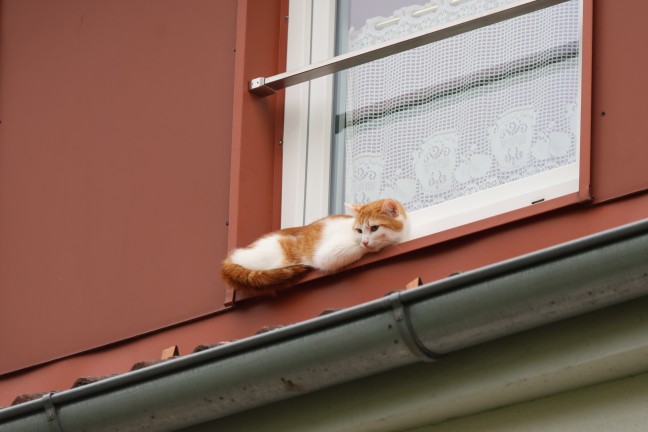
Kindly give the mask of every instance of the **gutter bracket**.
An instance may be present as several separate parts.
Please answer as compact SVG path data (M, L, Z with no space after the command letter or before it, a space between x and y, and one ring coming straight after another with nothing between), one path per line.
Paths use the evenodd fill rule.
M50 431L53 432L64 432L59 421L57 414L56 408L52 401L52 395L55 394L51 392L46 394L42 397L43 405L48 423Z
M431 362L435 361L441 358L442 356L428 349L419 338L411 322L407 307L401 302L401 292L394 292L388 296L387 300L392 309L394 320L399 333L405 344L413 355L422 361Z

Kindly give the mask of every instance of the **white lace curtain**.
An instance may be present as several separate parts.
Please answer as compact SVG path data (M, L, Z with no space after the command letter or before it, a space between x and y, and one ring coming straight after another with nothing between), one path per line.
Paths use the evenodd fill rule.
M579 1L572 1L354 68L347 74L345 136L345 201L365 202L388 196L399 199L412 211L483 190L575 162L578 156L579 56L580 42ZM452 6L445 0L435 11L417 16L416 12L426 5L404 7L394 12L399 22L382 28L376 24L386 21L381 17L372 18L362 29L352 32L350 50L372 45L451 21L512 2L506 0L464 1Z

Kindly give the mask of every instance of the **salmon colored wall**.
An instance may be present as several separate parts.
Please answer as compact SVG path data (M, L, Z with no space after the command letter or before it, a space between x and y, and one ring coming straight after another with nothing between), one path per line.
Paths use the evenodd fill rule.
M648 58L645 54L648 40L645 18L648 14L648 2L631 2L631 7L619 7L619 2L595 1L594 19L593 96L592 134L593 138L592 171L592 185L594 198L598 202L635 192L648 189L648 139L645 130L648 117L648 106L645 102L645 97L648 93L648 82L646 78Z
M293 323L315 316L325 309L347 307L380 297L389 291L402 288L418 275L426 282L442 279L455 272L469 270L640 219L648 218L648 193L627 194L646 188L647 170L637 168L640 161L628 161L630 154L643 155L640 100L636 94L647 94L647 84L634 79L633 62L617 51L641 52L648 31L636 32L634 39L622 38L629 19L633 22L633 31L642 28L638 20L648 12L648 5L635 4L633 11L594 1L593 103L592 128L592 186L597 202L566 207L459 238L366 264L338 274L311 280L296 289L272 299L252 299L237 303L235 307L191 322L20 373L0 377L0 406L7 404L19 393L68 388L78 376L125 372L135 361L158 358L162 349L178 343L182 355L189 353L195 345L249 336L262 326ZM275 163L278 152L274 142L278 132L275 124L277 99L257 100L243 89L247 80L258 75L273 74L278 67L277 52L268 53L268 47L278 46L270 24L264 22L263 15L273 20L281 19L278 0L238 0L237 56L232 124L232 181L230 185L230 245L243 244L273 225L272 217L278 197L265 195L276 181ZM633 84L634 92L620 88L626 79ZM610 114L599 115L602 106L612 107ZM630 125L624 117L636 120Z
M229 233L228 250L249 244L260 235L279 228L280 223L282 148L280 144L283 130L283 93L263 98L248 92L249 81L260 76L270 76L284 71L287 40L287 22L288 0L250 0L239 2L238 9L236 72L234 83L233 123L229 212ZM224 304L230 307L234 298L234 292L228 288Z
M277 110L277 104L281 103L276 94L265 99L248 92L248 82L256 77L274 75L285 67L285 58L281 67L279 61L284 58L285 43L279 44L280 36L284 36L287 21L283 19L282 11L286 10L287 2L279 0L241 0L239 4L238 13L236 73L234 83L233 125L229 214L229 248L246 245L262 234L277 228L276 207L280 201L276 200L275 187L282 168L276 162L276 156L281 150L277 137L278 130L282 129L282 116Z
M0 342L0 374L120 340L223 308L224 290L218 277L218 263L226 253L236 18L236 0L3 0L0 4Z

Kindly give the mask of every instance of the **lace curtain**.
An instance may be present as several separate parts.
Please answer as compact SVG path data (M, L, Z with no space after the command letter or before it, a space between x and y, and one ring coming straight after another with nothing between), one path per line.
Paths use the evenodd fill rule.
M580 42L579 1L572 1L354 68L347 72L345 125L344 129L345 201L361 203L388 196L398 199L411 211L423 208L576 162L578 155L578 108L580 70L579 57ZM467 0L452 5L445 0L434 11L420 15L415 12L431 5L409 6L395 11L393 17L399 17L398 23L381 28L384 17L372 18L360 29L351 31L350 49L354 50L423 30L511 2L506 0L473 1Z

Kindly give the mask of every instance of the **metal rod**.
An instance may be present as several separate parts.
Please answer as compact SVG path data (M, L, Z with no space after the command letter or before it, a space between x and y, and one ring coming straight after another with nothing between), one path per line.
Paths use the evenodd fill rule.
M249 82L249 91L261 96L270 95L281 89L344 70L415 48L471 31L566 2L567 0L522 0L516 3L491 10L474 16L465 18L425 31L391 41L341 55L291 71L268 77L260 77L253 79Z

